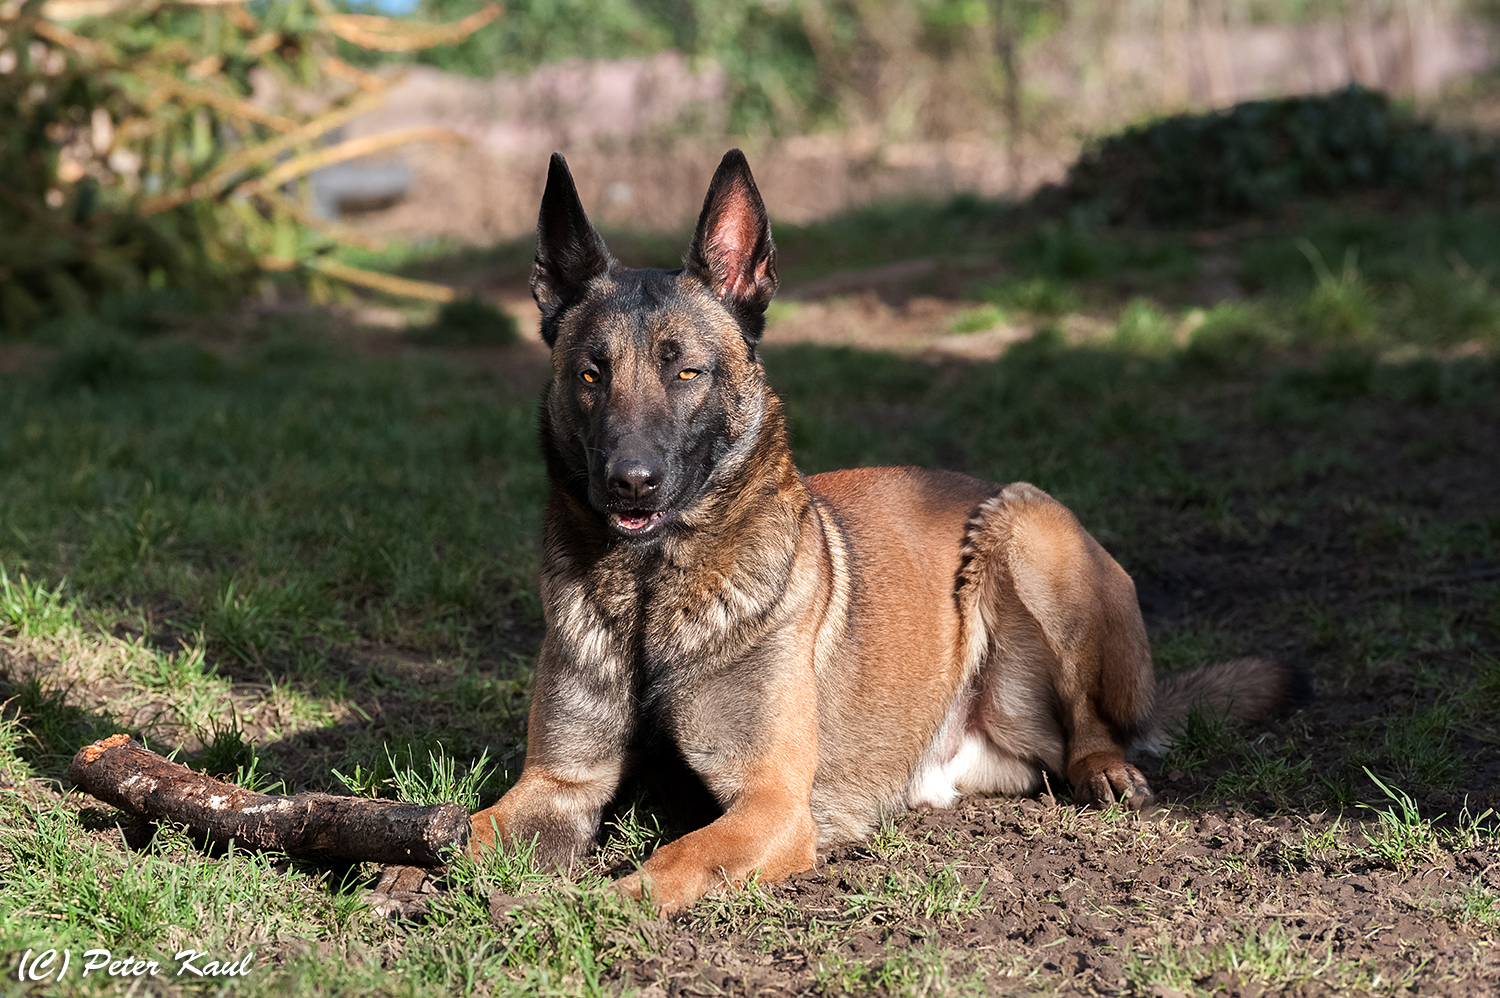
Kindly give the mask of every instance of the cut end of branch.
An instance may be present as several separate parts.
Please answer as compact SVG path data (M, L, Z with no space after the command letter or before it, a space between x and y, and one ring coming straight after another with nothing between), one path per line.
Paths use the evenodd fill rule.
M133 741L129 735L122 733L118 733L97 741L80 749L74 758L73 766L90 764L106 751L110 749L128 745Z

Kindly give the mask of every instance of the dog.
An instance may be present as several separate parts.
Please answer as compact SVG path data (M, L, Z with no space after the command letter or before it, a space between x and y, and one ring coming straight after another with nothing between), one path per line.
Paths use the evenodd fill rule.
M776 253L764 205L742 152L726 153L711 182L681 270L631 269L616 263L588 219L564 158L553 155L540 208L532 288L553 370L541 404L540 436L550 483L540 584L546 623L536 674L523 775L498 803L473 815L469 853L533 840L537 860L565 865L593 845L605 809L645 748L667 746L707 786L719 808L714 820L659 848L618 886L670 913L755 873L768 882L814 867L818 849L866 837L885 815L918 806L948 807L962 794L1028 794L1040 788L1046 772L1066 778L1078 803L1142 808L1153 793L1125 751L1163 743L1165 728L1197 703L1246 721L1262 718L1294 700L1298 677L1272 661L1250 657L1157 681L1132 580L1065 507L1029 483L997 485L950 472L905 467L849 470L804 477L793 463L783 405L768 385L759 356L767 306L777 288Z

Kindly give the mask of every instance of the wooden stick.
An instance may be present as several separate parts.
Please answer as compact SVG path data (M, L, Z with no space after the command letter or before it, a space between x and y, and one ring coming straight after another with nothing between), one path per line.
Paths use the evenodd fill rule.
M286 796L257 794L198 773L148 750L125 734L117 734L80 749L69 768L69 778L76 786L100 800L139 817L183 823L216 843L283 852L296 857L437 866L446 861L445 851L466 844L471 821L467 810L458 804L419 806L384 800L308 793Z

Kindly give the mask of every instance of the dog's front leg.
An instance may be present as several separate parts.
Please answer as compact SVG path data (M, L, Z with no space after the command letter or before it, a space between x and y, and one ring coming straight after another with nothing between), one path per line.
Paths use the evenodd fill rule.
M815 866L817 834L809 805L810 785L804 790L771 780L748 791L715 822L657 849L639 872L620 881L619 888L637 898L647 893L661 915L673 914L717 887L741 883L757 872L765 881L774 881Z
M810 666L803 675L788 676L759 716L760 728L749 752L694 752L695 746L683 746L690 762L727 805L724 814L710 824L657 849L638 873L619 882L621 890L637 897L647 894L662 915L678 911L717 887L741 883L756 873L769 882L815 866L818 834L811 807L811 795L818 758L818 732L816 691Z
M495 805L472 815L468 854L477 860L485 849L535 842L534 859L539 863L565 865L589 848L597 834L602 812L619 786L635 722L624 678L583 671L557 652L550 634L543 644L529 719L526 760L521 778Z
M535 842L534 859L539 864L566 865L590 847L598 830L601 813L619 782L619 767L598 766L588 770L570 769L528 764L518 782L494 805L472 815L468 852L471 857L479 860L484 850Z

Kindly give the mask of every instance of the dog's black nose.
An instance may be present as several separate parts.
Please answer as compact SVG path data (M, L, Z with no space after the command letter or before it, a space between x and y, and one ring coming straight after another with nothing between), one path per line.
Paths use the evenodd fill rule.
M659 486L662 478L661 469L654 463L637 457L625 457L611 462L608 474L608 487L616 495L623 499L632 500L642 500L654 493Z

